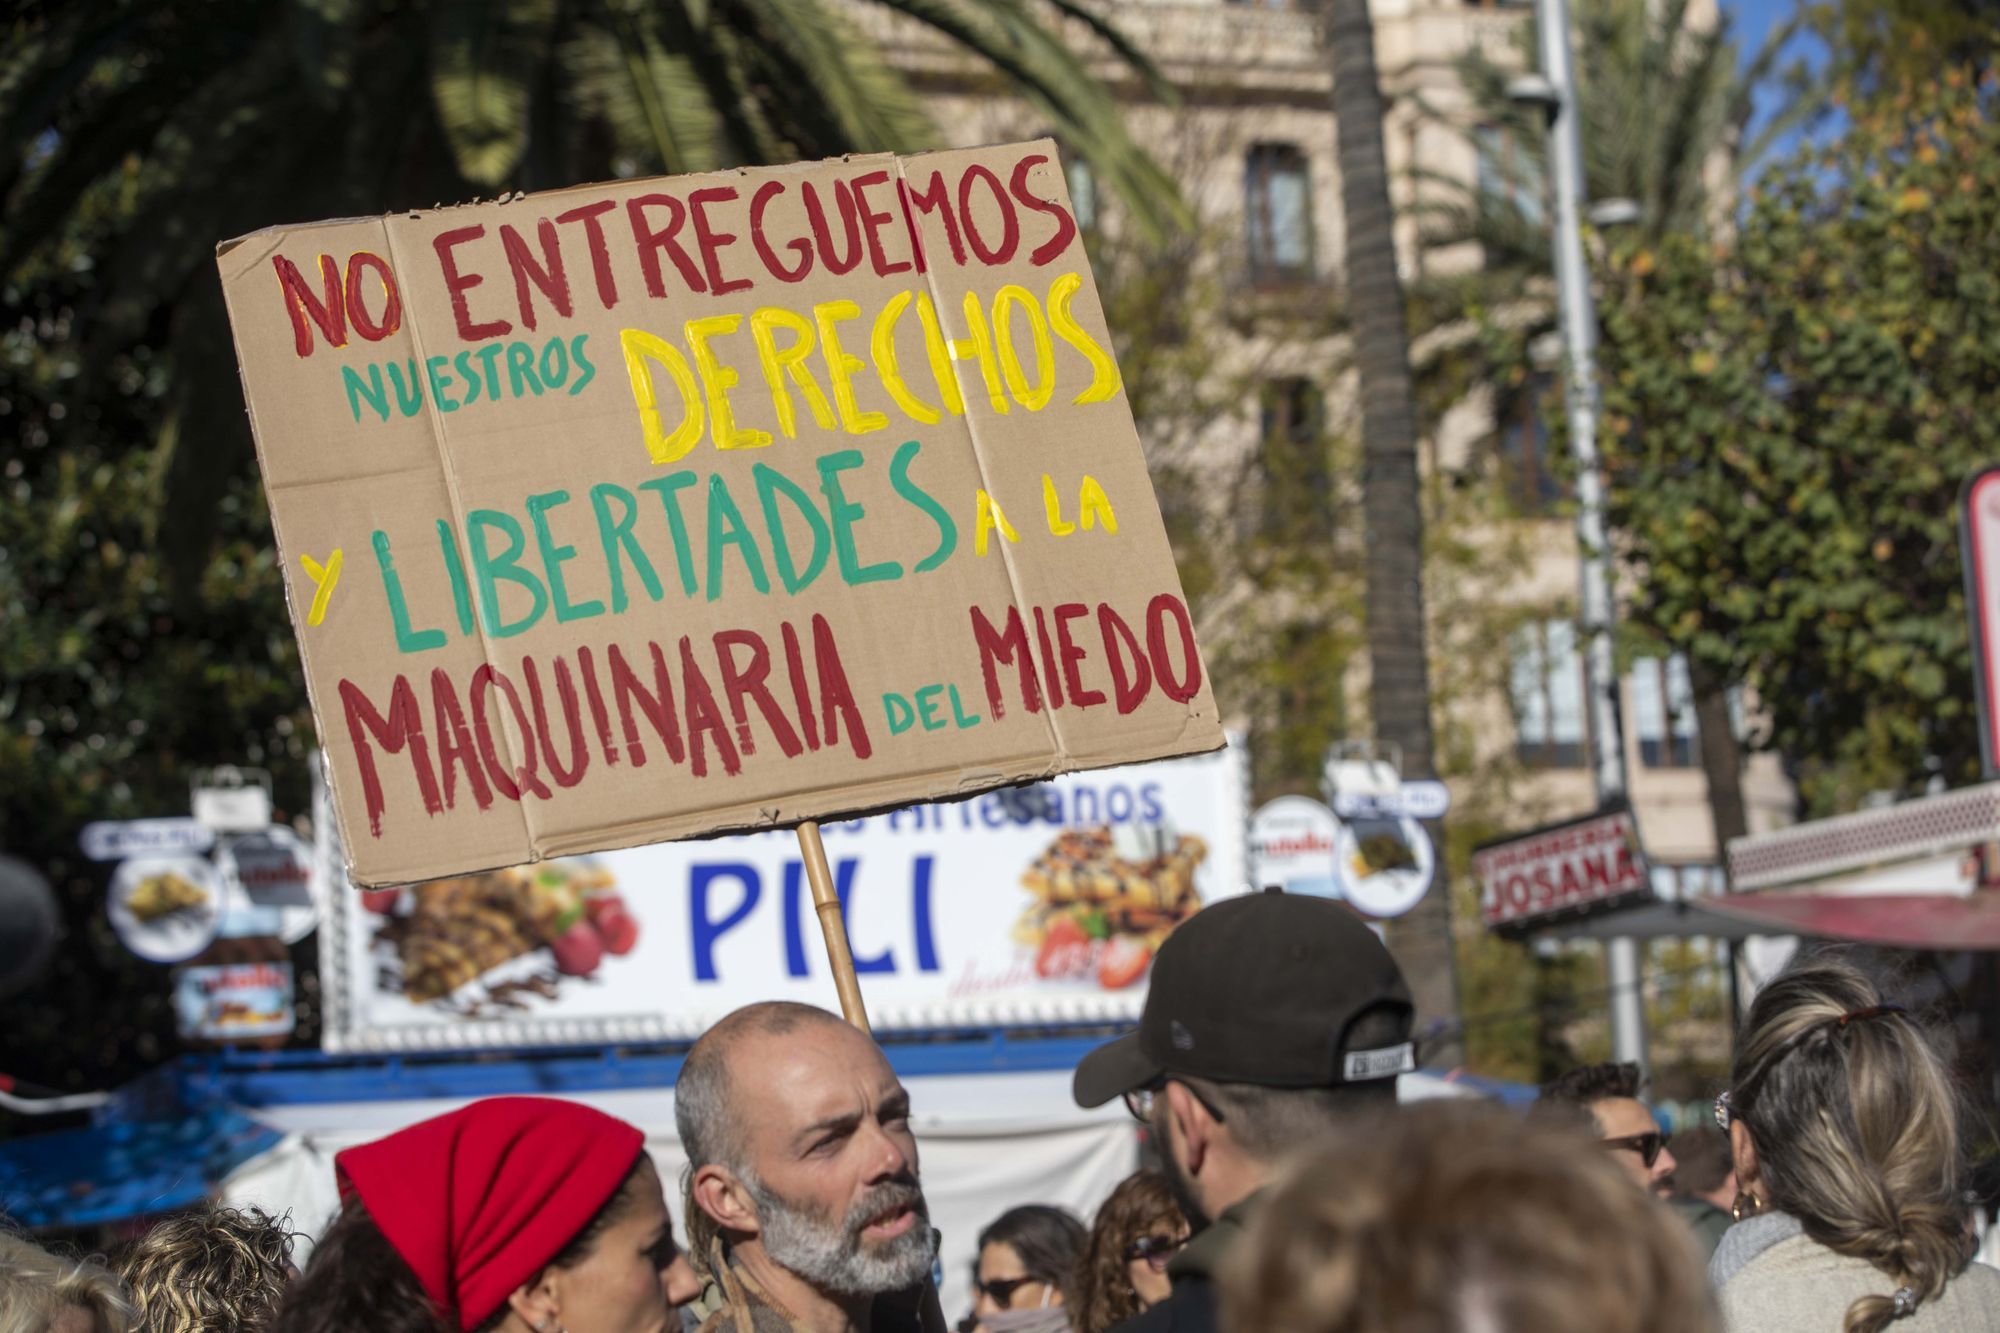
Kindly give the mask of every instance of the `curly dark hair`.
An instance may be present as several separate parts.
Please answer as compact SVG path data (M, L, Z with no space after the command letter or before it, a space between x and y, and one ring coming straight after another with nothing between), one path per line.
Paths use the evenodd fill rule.
M1151 1169L1138 1171L1122 1182L1099 1209L1076 1268L1071 1318L1077 1333L1101 1333L1141 1313L1143 1309L1130 1278L1126 1249L1139 1238L1156 1234L1185 1235L1190 1228L1164 1176Z
M1638 1099L1644 1082L1643 1072L1636 1062L1605 1062L1571 1069L1542 1087L1536 1105L1563 1105L1586 1109L1599 1102L1614 1099Z
M268 1333L348 1333L365 1328L370 1333L459 1333L459 1320L431 1300L414 1272L385 1237L358 1197L349 1197L316 1247L306 1272L291 1285ZM605 1230L630 1211L639 1197L637 1186L650 1159L642 1152L615 1193L547 1266L572 1269L592 1252ZM510 1309L505 1303L482 1327L483 1331L499 1327Z

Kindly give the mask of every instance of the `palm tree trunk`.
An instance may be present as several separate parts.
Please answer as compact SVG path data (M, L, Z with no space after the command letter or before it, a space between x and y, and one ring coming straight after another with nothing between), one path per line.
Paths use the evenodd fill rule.
M1365 582L1374 726L1377 740L1400 746L1406 777L1434 777L1422 579L1423 530L1417 460L1417 428L1409 362L1406 311L1396 258L1383 138L1384 111L1376 70L1369 0L1325 0L1325 31L1333 65L1333 94L1345 223L1345 275L1362 404L1363 506L1367 540ZM1391 925L1388 939L1416 999L1420 1034L1443 1025L1443 1036L1426 1044L1426 1063L1454 1065L1462 1060L1450 904L1441 830L1434 828L1440 870L1430 891L1414 910Z

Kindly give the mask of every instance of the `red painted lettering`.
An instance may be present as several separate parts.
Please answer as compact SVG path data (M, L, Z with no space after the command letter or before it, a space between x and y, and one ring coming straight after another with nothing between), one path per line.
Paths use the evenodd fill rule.
M603 200L575 208L558 215L555 221L566 224L580 222L584 228L600 303L605 310L614 309L618 300L615 278L601 219L604 214L616 207L616 200Z
M452 302L457 331L464 341L479 341L508 334L513 326L503 319L474 324L465 294L485 281L482 275L461 273L453 252L457 246L483 236L486 229L478 224L441 233L432 240L443 278Z
M372 834L379 839L385 799L369 742L370 738L390 754L400 753L407 747L427 814L436 815L443 810L423 731L419 706L407 678L399 674L392 689L391 706L386 720L352 681L341 679L339 689L359 771Z
M749 279L726 280L721 272L720 251L737 240L735 233L713 232L706 210L709 204L733 201L739 196L735 187L715 187L694 191L688 198L698 246L712 295L721 295L750 288L753 284Z
M1018 247L1020 236L1019 225L1013 202L994 173L982 164L976 164L968 168L960 180L958 192L958 212L966 240L981 262L994 267L1010 261ZM972 203L972 186L975 181L984 182L999 205L1002 226L1001 239L997 246L988 247L981 232Z
M346 314L355 331L368 341L379 341L397 332L403 320L399 289L388 265L381 257L368 252L357 252L348 259L345 284ZM372 269L384 293L384 311L379 321L370 316L367 309L365 273Z
M346 344L345 313L341 296L341 280L338 267L330 255L319 256L323 295L316 299L297 267L283 255L274 255L273 260L294 332L296 354L302 358L308 356L314 348L307 320L319 330L330 346L340 347Z
M1029 713L1039 713L1042 706L1023 623L1017 607L1009 605L1004 632L997 632L980 607L970 607L973 637L979 650L989 710L996 721L1004 716L1004 700L998 677L998 665L1003 664L1014 665L1017 657L1021 694Z
M1034 165L1048 161L1045 155L1035 154L1023 158L1017 163L1010 180L1011 193L1025 208L1055 217L1056 233L1030 254L1030 262L1036 266L1043 266L1061 254L1078 233L1077 225L1069 212L1058 204L1038 197L1028 188L1028 174Z
M697 292L708 292L708 287L700 269L675 238L686 220L686 206L677 197L661 194L648 194L628 200L626 206L629 221L639 248L639 258L649 294L658 299L667 295L660 262L660 254L663 250L674 264L687 286ZM664 228L656 231L647 223L645 211L649 207L664 207L669 217Z
M785 186L781 181L768 181L755 192L750 207L750 231L752 242L767 270L781 281L791 283L800 281L810 273L813 266L812 246L803 238L795 238L784 243L798 258L797 264L788 269L772 247L764 232L764 213L772 199L783 193Z

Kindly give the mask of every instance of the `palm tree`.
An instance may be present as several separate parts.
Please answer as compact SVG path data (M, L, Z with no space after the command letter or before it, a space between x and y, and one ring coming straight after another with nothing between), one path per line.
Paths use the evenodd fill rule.
M1406 777L1435 776L1422 576L1423 528L1417 473L1417 424L1409 357L1408 326L1396 255L1383 142L1383 113L1368 0L1326 0L1325 23L1334 69L1333 99L1344 212L1346 290L1362 404L1362 501L1367 538L1365 589L1373 721L1376 738L1400 748ZM1416 908L1395 924L1392 942L1417 1004L1419 1020L1455 1032L1458 1008L1449 889L1440 870L1438 881ZM1426 1059L1456 1065L1458 1038L1450 1036L1426 1050Z
M170 370L163 421L168 539L179 533L182 574L199 567L214 502L249 466L250 453L212 258L216 241L267 225L372 213L597 179L932 146L933 131L916 96L850 22L851 6L830 0L109 0L42 7L38 17L14 19L0 54L0 283L11 323L26 287L64 263L95 262L103 298L68 321L90 371L131 346L158 348ZM1106 47L1157 90L1164 86L1139 52L1077 0L1045 0L1040 17L1020 0L875 0L879 9L928 26L995 67L1124 198L1140 226L1167 227L1181 216L1173 184L1128 137L1115 101L1072 47ZM87 221L94 241L87 256L62 242Z
M1712 27L1690 28L1688 0L1578 0L1574 13L1586 197L1592 200L1626 199L1638 205L1636 237L1649 244L1668 234L1702 234L1728 214L1740 178L1817 109L1814 99L1795 94L1784 99L1786 109L1750 133L1759 91L1780 75L1797 91L1811 78L1802 66L1780 69L1786 48L1804 21L1797 15L1775 27L1749 63L1742 64L1726 13ZM1491 170L1473 183L1420 171L1418 179L1446 197L1426 206L1426 248L1474 241L1485 258L1477 271L1426 283L1419 296L1441 318L1463 317L1469 308L1493 309L1525 298L1546 309L1545 322L1553 324L1552 256L1543 197L1547 177L1546 126L1541 107L1509 99L1506 86L1521 70L1537 68L1537 28L1527 20L1511 35L1512 56L1500 61L1474 46L1455 62L1471 108L1454 126L1472 136ZM1505 145L1506 162L1493 161L1494 148Z

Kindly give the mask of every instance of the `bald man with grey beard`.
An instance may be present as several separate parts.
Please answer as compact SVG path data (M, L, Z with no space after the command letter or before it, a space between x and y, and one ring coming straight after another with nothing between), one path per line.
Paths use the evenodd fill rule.
M913 1331L932 1324L918 1315L938 1248L921 1188L909 1097L880 1049L867 1035L824 1010L788 1002L769 1002L738 1009L705 1034L690 1053L676 1083L676 1122L688 1158L687 1199L715 1240L703 1256L716 1285L714 1310L700 1326L701 1333L845 1333Z

